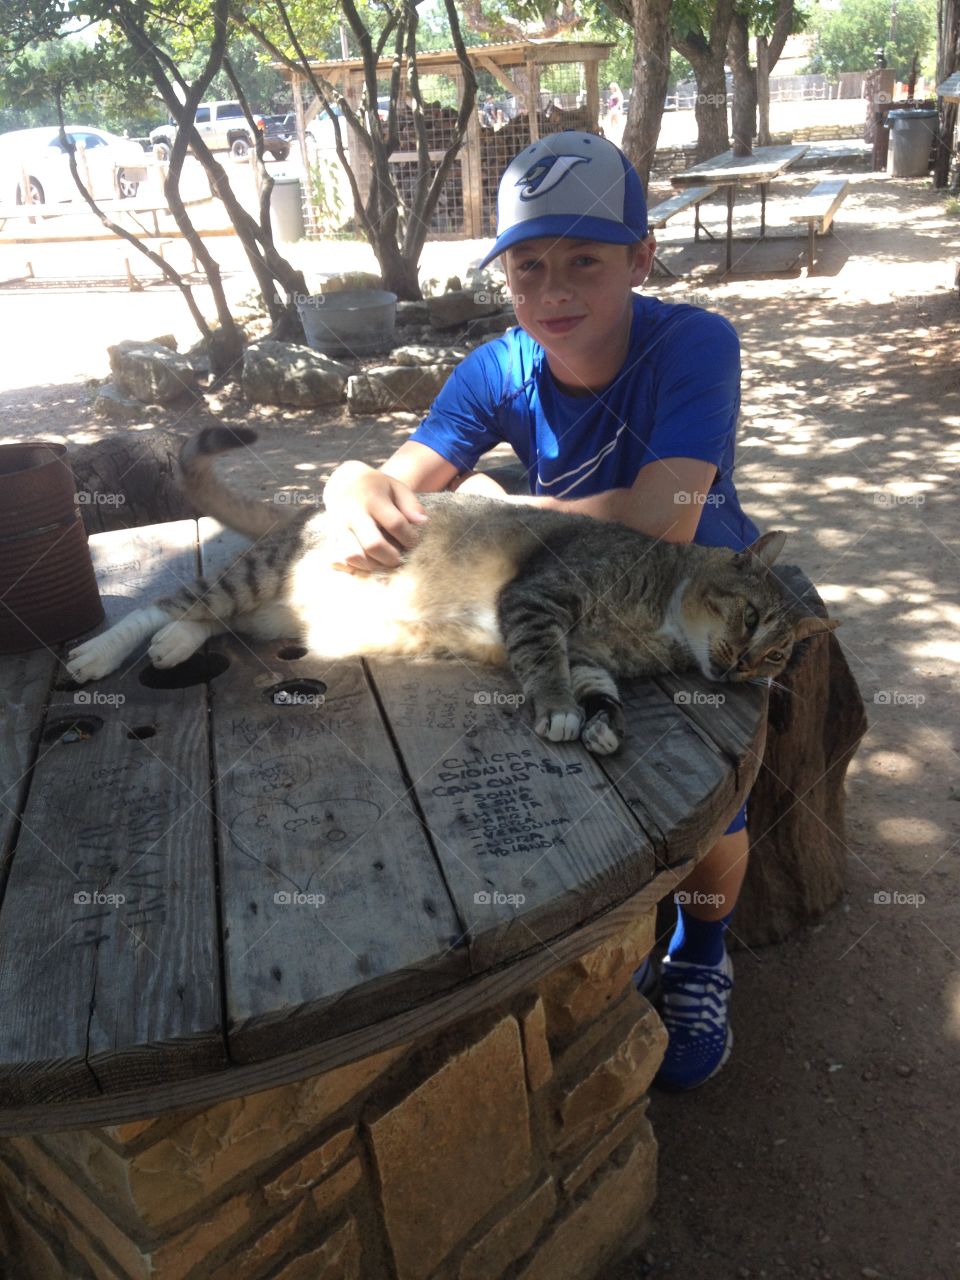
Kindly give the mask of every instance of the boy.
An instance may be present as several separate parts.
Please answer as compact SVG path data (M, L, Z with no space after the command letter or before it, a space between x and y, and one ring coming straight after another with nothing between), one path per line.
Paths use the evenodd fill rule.
M420 426L378 471L358 462L344 462L331 476L323 497L335 529L341 566L366 572L399 564L398 550L412 545L425 515L415 493L460 488L506 496L493 480L473 472L479 457L497 444L508 440L527 469L531 497L511 499L620 521L657 538L742 548L758 534L741 510L732 479L735 427L739 406L739 343L727 320L696 308L665 304L632 292L649 275L655 250L639 176L616 145L594 134L566 131L541 139L510 162L499 187L497 241L481 265L502 254L519 326L474 350L453 373ZM702 1083L723 1066L733 1042L726 1013L733 974L722 938L747 868L745 809L680 887L686 894L661 972L661 1013L670 1042L656 1082L665 1088L688 1089ZM656 982L648 958L636 979L644 992Z

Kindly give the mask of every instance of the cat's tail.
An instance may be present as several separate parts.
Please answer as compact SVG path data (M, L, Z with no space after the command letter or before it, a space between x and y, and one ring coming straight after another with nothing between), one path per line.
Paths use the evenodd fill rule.
M181 489L198 510L215 518L230 528L252 538L259 538L288 523L296 513L297 509L247 497L231 489L217 475L213 464L217 455L229 450L253 444L257 439L257 432L249 428L217 426L205 428L184 443L179 454L179 478Z

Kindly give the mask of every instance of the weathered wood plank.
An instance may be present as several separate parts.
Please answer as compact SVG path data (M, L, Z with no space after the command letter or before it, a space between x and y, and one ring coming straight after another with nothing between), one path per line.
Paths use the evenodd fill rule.
M464 931L420 822L380 713L359 660L333 662L314 654L283 658L284 644L252 645L242 638L219 638L214 645L230 656L231 667L217 682L212 713L218 807L221 818L221 870L228 1024L232 1057L245 1062L294 1051L325 1035L341 1033L428 999L468 975L467 951L457 943ZM214 574L244 543L207 520L201 522L204 571ZM283 685L292 702L276 702L277 685Z
M44 723L42 742L0 917L0 1103L5 1106L82 1097L149 1086L215 1069L224 1063L217 961L208 755L204 687L152 690L138 681L143 662L136 659L117 674L78 690L55 689ZM90 541L109 623L133 606L196 572L196 527L188 521L96 536Z
M755 148L751 156L744 157L735 155L732 150L695 165L681 173L671 175L671 184L678 186L696 185L702 182L729 183L767 183L803 156L808 149L806 145L798 144Z
M474 973L527 952L638 891L654 874L654 855L650 840L588 752L576 743L553 744L538 738L513 700L516 687L508 673L452 661L415 664L399 661L375 661L369 667L407 767L457 907L468 928Z
M0 815L0 900L2 900L6 857L10 850L29 782L29 767L38 743L43 710L57 661L53 652L46 648L27 653L0 658Z
M702 855L726 827L739 806L737 776L722 751L695 728L684 713L687 702L694 696L684 677L670 693L651 680L621 681L621 690L629 731L619 752L600 761L602 768L652 839L658 862L671 866Z
M846 197L849 179L830 179L817 184L798 202L795 211L788 216L791 222L814 222L817 232L824 233L829 229L836 211Z
M735 794L742 796L748 791L761 765L766 732L766 713L769 691L767 684L719 685L704 678L689 674L679 677L663 674L656 681L705 739L714 745L733 770Z
M674 196L656 205L648 211L648 225L651 230L660 229L666 226L670 219L692 206L700 203L719 189L716 183L697 186L683 190Z
M391 1047L425 1040L455 1023L527 991L548 974L615 935L667 895L688 875L692 864L659 872L640 893L522 958L460 985L412 1010L395 1014L343 1035L334 1036L291 1053L260 1062L230 1066L227 1070L173 1083L163 1090L137 1090L117 1096L54 1105L30 1106L0 1110L0 1136L106 1125L145 1119L187 1107L204 1108L222 1100L293 1082L336 1068Z

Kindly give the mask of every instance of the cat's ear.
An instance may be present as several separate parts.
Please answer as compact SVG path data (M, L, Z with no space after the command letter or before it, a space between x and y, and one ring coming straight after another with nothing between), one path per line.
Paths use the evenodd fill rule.
M811 636L825 632L831 632L841 625L840 620L824 618L811 614L806 614L794 624L794 642L797 643Z
M778 558L786 540L786 533L782 531L770 531L759 538L736 555L736 562L738 567L758 567L755 562L759 561L762 567L769 568Z

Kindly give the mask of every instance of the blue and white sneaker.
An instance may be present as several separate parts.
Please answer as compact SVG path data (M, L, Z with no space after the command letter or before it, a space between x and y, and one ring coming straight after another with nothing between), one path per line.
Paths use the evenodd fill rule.
M668 1033L669 1041L665 1056L654 1081L654 1085L669 1090L689 1090L701 1085L718 1072L729 1058L733 1043L733 1036L728 1017L729 996L733 986L733 965L725 950L723 958L718 966L702 965L673 960L669 955L665 956L660 971L662 997L658 1011Z

